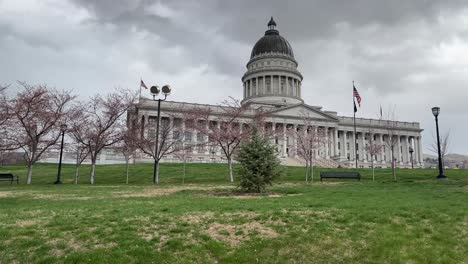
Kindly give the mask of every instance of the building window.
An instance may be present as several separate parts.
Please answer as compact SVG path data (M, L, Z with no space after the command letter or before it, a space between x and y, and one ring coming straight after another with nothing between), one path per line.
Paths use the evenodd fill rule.
M192 132L190 131L185 131L184 135L184 139L187 143L188 142L192 141Z
M204 135L200 133L197 133L197 142L204 142Z
M266 91L267 93L271 93L271 77L269 76L268 75L265 79Z
M173 140L179 140L180 138L180 131L173 131Z
M286 94L286 79L285 77L281 77L281 81L280 86L281 94Z

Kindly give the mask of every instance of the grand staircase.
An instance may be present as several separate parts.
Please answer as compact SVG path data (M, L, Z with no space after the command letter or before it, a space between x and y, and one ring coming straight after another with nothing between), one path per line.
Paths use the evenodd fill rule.
M327 159L320 157L319 158L315 158L313 162L315 167L328 168L337 168L340 164L332 159ZM290 166L305 166L305 160L299 157L293 158L295 157L287 157L281 159L283 165Z

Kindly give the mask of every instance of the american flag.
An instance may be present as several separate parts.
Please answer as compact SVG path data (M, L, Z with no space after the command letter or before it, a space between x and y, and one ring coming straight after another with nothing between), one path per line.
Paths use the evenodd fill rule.
M146 85L143 81L144 80L141 80L140 87L141 88L142 87L146 89L148 89Z
M359 106L360 108L361 106L361 97L358 92L353 83L353 93L354 99L355 97L357 102Z

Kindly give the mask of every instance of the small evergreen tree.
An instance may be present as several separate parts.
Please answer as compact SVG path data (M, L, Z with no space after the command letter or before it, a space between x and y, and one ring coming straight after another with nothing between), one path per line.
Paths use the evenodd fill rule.
M239 173L240 177L240 181L239 186L243 192L255 192L259 193L265 190L266 185L271 185L273 180L281 174L280 162L277 156L277 151L275 146L271 145L268 139L260 135L258 131L254 129L249 139L241 145L240 151L238 152L237 159L240 165L240 169Z

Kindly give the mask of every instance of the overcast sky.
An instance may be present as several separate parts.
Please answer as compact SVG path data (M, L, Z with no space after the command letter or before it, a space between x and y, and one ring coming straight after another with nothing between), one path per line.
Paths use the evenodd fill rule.
M14 83L18 80L34 83L44 83L58 88L71 89L84 97L97 93L106 93L117 87L138 89L140 76L149 85L171 84L174 90L171 100L215 104L230 96L242 99L241 76L245 71L252 47L263 34L270 16L274 16L281 34L290 41L303 76L303 98L307 104L323 106L325 110L338 111L339 115L352 115L352 80L354 80L363 100L358 116L376 118L381 104L385 112L394 107L399 120L420 122L424 132L425 153L429 153L427 146L433 141L434 121L431 111L432 106L441 106L440 125L442 133L450 130L452 138L451 152L468 154L468 1L444 0L318 0L286 1L282 0L256 1L173 0L169 1L146 0L0 0L0 83ZM18 89L14 84L10 90Z

